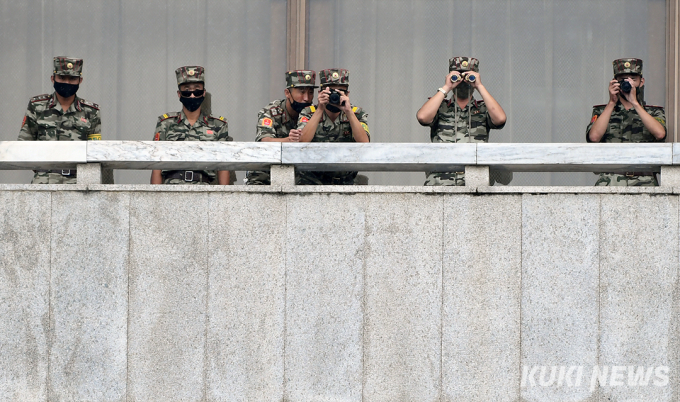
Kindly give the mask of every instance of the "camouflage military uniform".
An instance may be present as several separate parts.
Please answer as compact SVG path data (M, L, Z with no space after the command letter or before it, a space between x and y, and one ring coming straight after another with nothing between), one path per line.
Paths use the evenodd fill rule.
M233 138L228 135L228 122L222 117L205 116L202 112L195 124L192 127L187 120L184 112L176 112L162 115L158 119L154 139L156 141L233 141ZM212 170L195 171L193 174L188 175L181 171L170 171L164 170L162 173L164 184L217 184L216 172ZM167 176L180 172L185 175L184 178L171 178ZM202 177L208 180L201 180Z
M206 115L201 111L195 123L191 125L188 121L184 111L181 112L169 113L164 114L158 118L154 137L154 141L230 141L234 140L228 135L228 121L223 117L218 118ZM218 183L216 172L212 170L188 171L174 171L162 170L163 184L185 184L206 185ZM175 71L178 85L194 82L205 83L205 70L199 66L186 66L179 68Z
M607 129L600 142L605 143L640 143L661 142L665 140L657 140L645 127L639 115L633 107L627 111L619 100L612 113ZM598 186L659 186L654 174L639 172L629 172L625 174L607 173L599 173L600 177L594 185ZM615 74L633 73L641 75L642 67L642 61L638 59L618 59L613 62ZM662 107L645 105L644 100L638 100L646 112L666 127L665 111ZM593 106L592 118L586 130L586 142L592 142L589 137L589 132L599 116L603 113L606 104Z
M338 116L334 122L324 113L311 142L356 142L352 134L351 126L348 118L343 110ZM342 172L301 172L299 184L308 185L327 185L331 184L344 185L353 185L358 172L354 171L346 171ZM326 85L349 85L349 71L342 69L330 69L326 70L322 70L319 74L322 87ZM355 115L370 138L370 133L368 125L368 114L360 107L356 106L352 106L352 111ZM315 106L311 106L304 109L300 114L298 121L298 129L303 129L316 110Z
M433 120L429 125L431 129L431 143L465 143L488 142L490 129L502 129L506 123L497 126L492 122L485 104L483 100L479 101L472 96L467 106L461 109L455 99L455 93L451 100L443 100ZM425 185L448 185L465 186L465 172L429 172L426 178ZM450 60L450 71L471 71L478 72L478 60L473 58L455 57Z
M62 109L55 93L36 96L30 99L22 124L18 138L19 141L74 141L101 140L101 123L99 106L76 96L73 102L65 112ZM76 170L60 170L40 170L35 172L32 182L34 184L76 184ZM82 60L55 56L54 61L54 74L73 76L80 76L82 68Z
M256 141L262 141L263 138L288 138L290 130L297 128L297 119L290 116L286 107L286 99L282 99L273 101L267 106L258 112L258 120L256 137ZM304 87L311 87L316 88L316 72L309 70L286 71L286 80L287 88ZM270 185L270 175L269 171L249 171L246 176L246 185ZM299 182L299 174L296 174L296 182Z

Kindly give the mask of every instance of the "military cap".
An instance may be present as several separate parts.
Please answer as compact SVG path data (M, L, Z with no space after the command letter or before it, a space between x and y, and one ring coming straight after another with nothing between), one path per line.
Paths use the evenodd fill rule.
M205 69L200 66L184 66L175 70L177 81L178 86L185 83L198 82L205 82Z
M349 86L349 71L345 69L332 68L334 69L327 69L319 71L320 84L321 86L334 85L345 85Z
M623 58L612 61L613 67L614 76L621 74L635 74L642 75L642 71L643 61L639 59L633 58Z
M54 68L53 73L57 75L73 76L80 77L82 74L82 70L83 60L79 59L60 56L54 58Z
M285 73L286 83L287 88L298 87L312 87L316 88L319 87L315 85L316 79L316 73L311 70L295 70L293 71L289 71Z
M468 71L479 72L479 60L475 58L465 57L452 57L449 61L449 72L456 70L460 72L464 71Z

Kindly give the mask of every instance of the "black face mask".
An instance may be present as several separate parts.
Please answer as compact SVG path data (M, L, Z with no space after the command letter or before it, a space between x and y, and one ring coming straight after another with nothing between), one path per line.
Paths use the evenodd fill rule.
M202 97L195 98L187 97L180 97L181 102L188 111L192 112L197 110L201 105L205 98L204 96Z
M79 84L75 84L61 83L54 81L54 87L55 91L61 96L65 98L68 98L76 94L79 88Z
M289 100L291 107L295 112L299 113L305 108L312 105L312 103L311 102L307 103L303 103L295 101L291 101Z
M467 99L471 95L473 91L472 86L468 83L464 82L460 84L455 88L456 94L456 96L461 99Z
M333 113L337 113L341 111L342 110L337 107L329 104L327 104L326 107L327 110Z

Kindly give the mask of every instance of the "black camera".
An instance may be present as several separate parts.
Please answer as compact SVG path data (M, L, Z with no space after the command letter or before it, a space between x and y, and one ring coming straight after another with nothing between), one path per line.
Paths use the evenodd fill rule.
M620 85L620 91L624 93L630 93L632 88L631 84L627 81L625 80L619 80L618 82Z
M329 104L336 105L341 105L340 101L341 95L341 93L336 90L331 88L330 90L329 99ZM341 104L344 105L344 102Z

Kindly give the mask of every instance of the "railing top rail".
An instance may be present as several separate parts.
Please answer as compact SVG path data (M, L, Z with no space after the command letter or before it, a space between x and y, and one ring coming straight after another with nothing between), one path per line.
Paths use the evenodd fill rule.
M433 143L274 143L250 142L214 142L92 141L83 142L49 141L24 142L20 141L0 141L0 170L71 168L84 163L100 163L103 167L117 169L199 169L248 170L265 169L272 165L295 165L297 170L425 171L462 171L465 166L489 166L498 170L547 172L554 171L657 171L661 166L680 165L680 144L664 143L640 144L532 143L499 143L445 144Z

